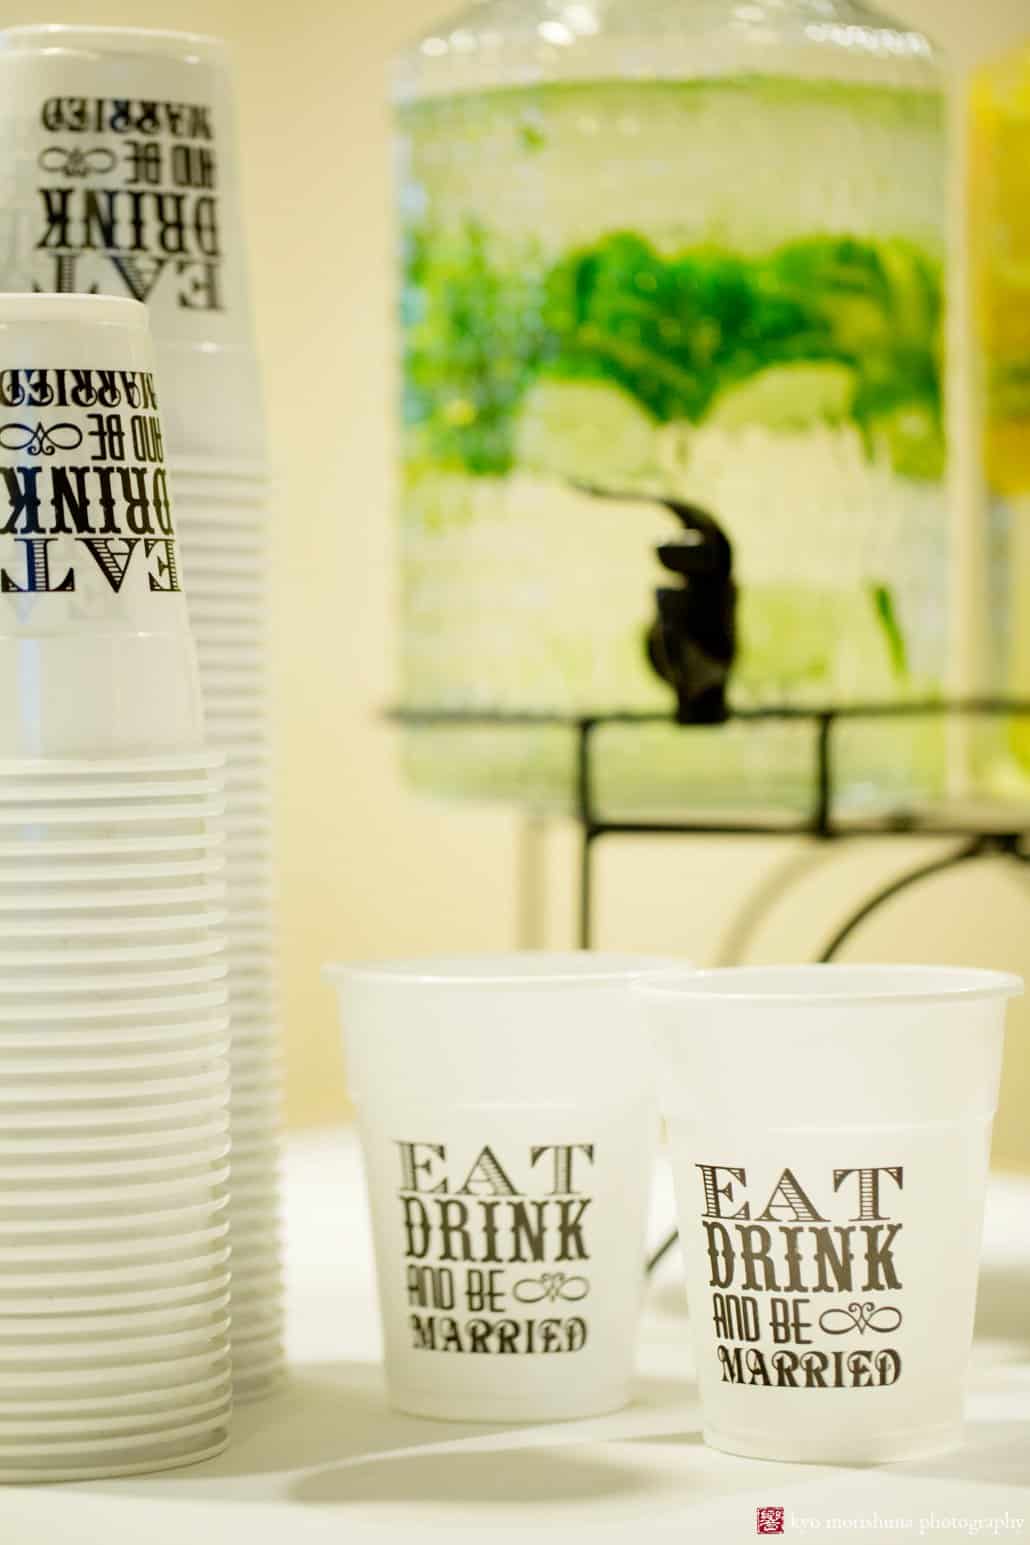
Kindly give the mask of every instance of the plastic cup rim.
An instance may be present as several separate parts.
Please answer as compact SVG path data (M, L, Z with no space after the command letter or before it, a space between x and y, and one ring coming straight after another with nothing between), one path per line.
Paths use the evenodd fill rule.
M65 326L74 321L85 321L92 326L107 326L147 333L149 326L147 308L140 302L131 298L104 294L11 292L3 290L0 294L0 326L35 325L56 323ZM0 34L0 51L4 51L10 33L19 29L4 29Z
M415 957L390 960L331 963L322 968L323 977L335 986L351 982L401 988L443 987L473 989L496 988L533 990L589 986L593 987L629 983L668 966L688 970L687 962L654 955L582 950L576 951L519 951L484 955Z
M224 752L212 748L163 756L129 757L121 754L110 758L74 756L63 758L5 758L0 761L0 777L47 776L66 778L135 774L164 776L171 773L200 773L221 768L225 761Z
M211 1181L220 1186L224 1181L221 1171L230 1161L231 1138L228 1130L223 1138L220 1152L194 1157L184 1154L182 1163L176 1164L173 1156L159 1154L145 1160L135 1156L128 1161L136 1172L132 1181L124 1181L125 1160L84 1162L72 1154L63 1164L53 1165L35 1155L29 1155L27 1161L8 1154L0 1156L0 1174L8 1181L14 1179L21 1185L25 1180L40 1193L61 1204L71 1191L104 1190L117 1185L120 1198L143 1191L155 1184L195 1186ZM150 1167L140 1172L137 1168L142 1162ZM0 1304L3 1298L3 1286L0 1282Z
M77 1048L83 1048L87 1055L99 1048L114 1050L121 1046L137 1046L148 1051L168 1050L168 1043L201 1042L206 1045L217 1045L235 1030L230 1013L224 1012L205 1020L183 1020L172 1024L141 1028L131 1026L120 1031L111 1029L78 1031L66 1031L59 1039L45 1031L38 1033L0 1029L0 1055L29 1048L38 1049L41 1040L46 1040L48 1047L55 1053L66 1050L75 1054Z
M224 60L228 45L216 35L173 29L95 24L53 23L27 23L4 29L0 41L0 49L15 53L27 52L25 45L37 40L40 44L49 43L59 48L64 44L71 48L77 43L93 45L94 50L104 51L100 47L104 41L123 42L136 46L129 52L163 55L172 59L178 56L170 52L168 44L203 52Z
M229 1444L229 1420L227 1416L220 1435L214 1443L185 1454L181 1452L181 1444L177 1445L175 1453L132 1463L125 1462L123 1458L100 1465L64 1465L45 1468L21 1465L7 1466L0 1463L0 1484L39 1484L56 1481L68 1482L75 1481L108 1480L119 1477L151 1474L168 1471L199 1463L222 1454Z
M0 1304L0 1315L5 1325L17 1320L31 1319L35 1325L61 1330L68 1324L88 1322L95 1316L102 1321L119 1317L158 1317L183 1313L205 1314L213 1306L231 1303L233 1296L230 1271L225 1270L217 1277L213 1277L211 1290L205 1294L167 1299L167 1289L152 1289L150 1293L114 1292L110 1294L90 1295L73 1302L103 1303L103 1307L84 1309L76 1308L38 1311L38 1305L33 1311L11 1310L10 1305L24 1303L26 1299L10 1293ZM143 1297L144 1303L134 1302Z
M971 967L912 964L820 964L725 967L693 971L681 969L648 974L634 984L634 990L646 998L697 1004L726 1003L816 1009L835 1005L905 1003L939 1004L1004 999L1022 995L1025 981L1016 974Z
M227 1390L231 1385L231 1371L225 1371L209 1379L193 1380L185 1384L160 1386L156 1394L176 1397L167 1401L160 1397L148 1406L148 1393L134 1390L122 1395L104 1395L99 1406L90 1396L78 1396L69 1400L58 1398L41 1401L19 1402L7 1401L0 1411L0 1421L16 1415L37 1418L41 1411L43 1419L60 1419L66 1413L68 1418L77 1417L102 1408L105 1415L127 1417L135 1413L143 1419L151 1414L160 1416L166 1409L178 1407L180 1400L179 1391L192 1399L197 1392Z

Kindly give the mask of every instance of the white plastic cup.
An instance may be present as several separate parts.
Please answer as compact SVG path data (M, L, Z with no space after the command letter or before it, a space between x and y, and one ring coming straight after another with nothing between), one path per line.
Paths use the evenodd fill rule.
M390 1402L408 1413L448 1420L533 1422L581 1418L619 1409L629 1401L638 1315L644 1280L644 1230L657 1120L650 1059L636 1026L629 985L658 962L615 954L527 954L328 967L326 975L337 987L369 1186Z
M18 294L0 296L0 758L58 758L149 757L201 749L202 711L196 660L182 583L146 311L135 301L99 296Z
M660 1084L674 1167L690 1317L706 1444L746 1457L835 1465L901 1461L946 1451L961 1442L963 1383L972 1337L985 1183L1000 1074L1006 1000L1022 991L1020 978L983 971L917 966L813 966L732 969L650 979L638 989L659 1053Z
M185 33L114 27L42 25L0 31L0 126L6 151L1 177L0 282L11 290L96 292L143 301L150 314L165 396L166 428L171 454L195 465L253 476L263 463L262 409L253 346L240 201L234 110L227 48L218 39Z

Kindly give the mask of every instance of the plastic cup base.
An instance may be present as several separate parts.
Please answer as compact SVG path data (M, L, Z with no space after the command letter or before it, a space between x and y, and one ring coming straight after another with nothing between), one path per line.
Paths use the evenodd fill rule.
M391 1407L406 1414L445 1422L537 1425L599 1417L620 1411L630 1403L631 1395L629 1388L623 1385L589 1393L564 1391L550 1400L543 1396L505 1397L486 1393L460 1392L449 1395L431 1387L421 1388L388 1383L388 1399Z
M32 1484L111 1479L126 1476L146 1474L186 1467L213 1458L225 1451L229 1441L229 1426L226 1420L222 1433L214 1443L192 1452L179 1452L157 1456L144 1460L116 1461L95 1465L42 1466L36 1467L0 1468L0 1484Z
M742 1457L781 1462L841 1466L867 1466L922 1459L947 1453L961 1446L963 1439L961 1422L952 1421L932 1426L874 1432L853 1436L830 1430L816 1437L792 1437L776 1432L728 1432L707 1427L703 1428L703 1442L711 1448Z
M162 1411L113 1415L100 1411L84 1416L78 1414L62 1417L36 1419L34 1415L28 1423L21 1417L7 1426L20 1440L65 1443L70 1439L82 1454L84 1433L95 1427L97 1433L97 1447L104 1440L122 1443L125 1437L136 1440L134 1446L138 1446L149 1436L151 1443L155 1435L160 1437L174 1425L182 1428L188 1423L205 1422L210 1426L229 1413L231 1405L231 1387L226 1383L218 1395L185 1403L179 1408Z

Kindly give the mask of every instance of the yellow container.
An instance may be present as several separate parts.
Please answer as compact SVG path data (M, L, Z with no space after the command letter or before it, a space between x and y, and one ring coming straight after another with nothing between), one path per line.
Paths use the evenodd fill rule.
M979 72L972 84L970 118L970 227L982 429L982 459L993 564L990 613L994 635L995 676L999 690L1030 698L1030 41ZM1030 719L1011 720L1002 766L991 771L994 789L1030 793Z

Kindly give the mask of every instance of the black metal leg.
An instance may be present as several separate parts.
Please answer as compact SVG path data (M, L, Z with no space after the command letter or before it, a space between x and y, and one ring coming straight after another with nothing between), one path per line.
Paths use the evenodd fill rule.
M591 949L593 941L593 835L585 828L581 833L578 941L580 949Z
M791 889L809 876L817 864L830 860L834 855L833 845L826 841L792 845L791 851L766 874L739 907L725 933L713 965L721 967L743 964L742 957L755 934L775 907L782 902Z
M855 931L879 908L914 885L997 850L998 846L996 840L978 837L957 850L921 865L893 879L859 907L838 929L818 957L819 963L830 963Z
M660 1244L647 1260L645 1271L648 1276L654 1273L657 1268L678 1242L678 1230L673 1230L664 1238Z
M593 845L597 832L595 824L592 773L592 746L595 721L589 718L578 720L576 727L576 814L581 836L578 942L581 949L591 949L593 944Z

